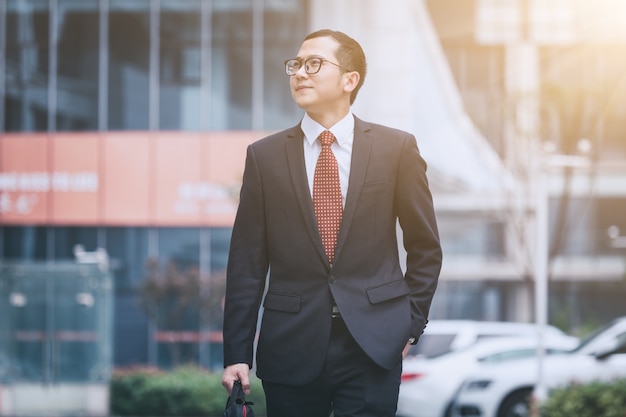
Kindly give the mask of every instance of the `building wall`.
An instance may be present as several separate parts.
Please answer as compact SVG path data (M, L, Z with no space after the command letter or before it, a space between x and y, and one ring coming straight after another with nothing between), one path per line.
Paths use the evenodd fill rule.
M549 240L550 318L573 328L584 327L584 322L601 322L624 312L616 299L623 296L624 250L619 239L610 239L606 232L614 224L624 234L626 227L621 209L626 191L626 140L626 131L622 115L626 108L623 74L626 66L622 57L626 51L626 37L620 21L625 18L625 8L606 1L560 1L436 0L426 2L466 108L472 119L522 185L517 195L532 195L537 163L542 157L551 164L545 178L550 200ZM526 278L505 288L532 282L530 255L533 249L532 216L511 210L505 225L507 249L527 269L517 276ZM502 291L502 303L507 309L521 301L527 312L532 299L521 292L511 298ZM590 294L602 294L608 304L589 308ZM581 157L586 163L576 169ZM532 287L527 284L528 294L532 295Z

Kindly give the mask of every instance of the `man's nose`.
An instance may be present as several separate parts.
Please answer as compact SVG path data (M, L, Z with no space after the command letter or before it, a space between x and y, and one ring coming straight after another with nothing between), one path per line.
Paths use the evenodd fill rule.
M308 74L305 69L305 65L301 65L303 66L300 66L294 75L298 76L299 77L307 76Z

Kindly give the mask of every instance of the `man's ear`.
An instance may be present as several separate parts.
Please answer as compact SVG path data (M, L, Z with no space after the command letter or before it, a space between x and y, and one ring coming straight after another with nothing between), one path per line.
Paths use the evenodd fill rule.
M345 92L349 92L351 93L357 86L359 82L360 78L360 74L356 71L352 71L344 74L344 90Z

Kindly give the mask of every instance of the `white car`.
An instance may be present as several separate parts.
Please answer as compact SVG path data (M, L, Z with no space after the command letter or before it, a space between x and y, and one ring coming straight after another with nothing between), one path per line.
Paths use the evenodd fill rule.
M506 336L521 337L533 337L537 335L537 326L533 323L486 321L462 320L430 320L421 336L417 345L411 346L407 356L419 356L427 358L433 358L446 353L466 348L481 340L489 338ZM549 336L567 336L564 332L553 326L545 326L544 333Z
M528 358L497 364L483 364L468 376L455 398L452 413L453 417L524 417L530 415L529 403L540 373L537 358ZM585 340L580 346L570 353L561 355L545 356L542 361L541 372L545 394L549 395L551 389L573 383L586 383L595 380L607 381L618 378L626 378L626 316L614 320L609 325Z
M403 362L403 369L398 402L397 416L408 417L442 417L450 415L452 402L456 393L468 374L483 362L500 362L520 358L532 356L537 353L538 337L503 337L489 338L478 342L466 348L438 356L432 359L426 359L418 357L407 357ZM570 336L562 335L551 335L546 338L545 346L548 352L565 352L574 349L578 344L578 339Z

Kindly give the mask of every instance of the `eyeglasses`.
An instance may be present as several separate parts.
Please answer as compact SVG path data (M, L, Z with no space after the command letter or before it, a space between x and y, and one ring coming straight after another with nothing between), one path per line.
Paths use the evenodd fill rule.
M291 76L295 75L302 66L304 62L304 69L307 74L315 74L319 72L324 62L329 63L345 71L349 72L351 71L333 62L320 57L312 57L305 60L298 58L290 59L285 62L285 70L287 75Z

